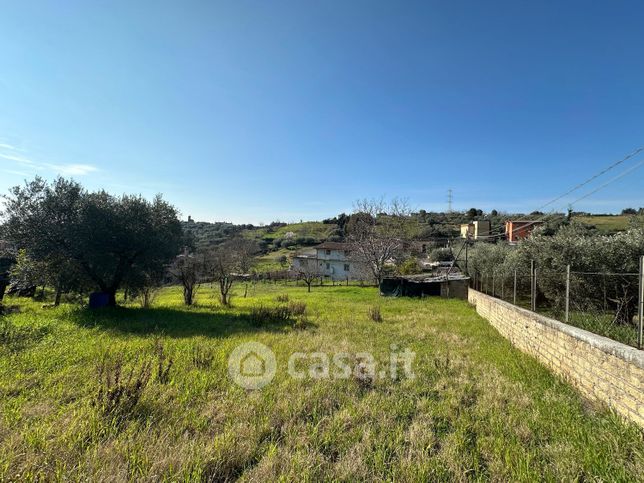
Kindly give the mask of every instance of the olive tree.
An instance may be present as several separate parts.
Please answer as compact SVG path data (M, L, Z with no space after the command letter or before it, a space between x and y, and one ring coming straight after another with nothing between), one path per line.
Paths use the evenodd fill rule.
M104 191L89 192L76 182L59 177L50 184L37 176L33 181L12 188L9 195L5 197L6 236L14 246L24 249L34 261L47 263L52 261L60 266L70 267L82 274L90 285L108 294L108 305L116 305L116 292L133 271L144 271L154 267L163 266L173 258L179 250L182 238L182 228L177 216L177 210L158 195L150 202L139 196L126 195L115 197Z

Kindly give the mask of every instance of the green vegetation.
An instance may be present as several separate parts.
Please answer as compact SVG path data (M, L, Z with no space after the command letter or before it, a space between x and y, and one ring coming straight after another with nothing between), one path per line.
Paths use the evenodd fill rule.
M313 221L290 224L276 223L262 227L256 227L246 231L242 234L248 238L254 239L266 248L270 250L276 250L280 248L293 248L316 245L324 241L337 235L337 225L333 224L327 224L320 222Z
M633 215L591 215L587 216L577 216L573 219L584 224L596 227L599 230L605 232L614 232L626 230Z
M571 266L570 289L570 309L573 314L568 323L633 346L636 342L636 322L639 282L637 275L639 271L639 259L644 251L644 228L633 228L614 234L599 234L574 223L559 229L553 236L535 235L515 246L504 244L477 244L469 251L468 274L476 279L479 287L498 296L504 293L506 299L512 297L513 281L516 270L517 278L517 297L529 302L531 282L530 267L533 260L538 271L537 282L537 308L561 320L564 312L566 288L566 266ZM501 287L507 287L504 292L499 293Z
M324 287L307 294L304 287L249 283L247 299L242 296L245 286L236 286L231 308L220 306L213 291L201 289L195 306L184 307L181 288L164 288L152 310L132 306L91 311L68 305L46 309L29 299L5 298L11 309L0 324L0 480L102 480L151 479L220 481L241 478L249 480L433 480L638 480L644 472L644 442L641 430L623 421L603 407L586 402L572 388L528 356L518 352L463 301L439 299L392 299L379 297L374 288ZM381 368L389 359L392 344L415 351L414 379L377 379L370 384L360 379L296 380L285 372L288 357L295 351L372 353ZM227 358L238 343L259 341L275 351L279 369L273 382L260 391L245 391L228 380Z

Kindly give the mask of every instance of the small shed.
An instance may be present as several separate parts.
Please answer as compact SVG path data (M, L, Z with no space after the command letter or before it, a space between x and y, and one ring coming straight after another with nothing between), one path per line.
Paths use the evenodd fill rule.
M384 296L407 296L414 297L437 296L448 298L454 298L467 299L469 280L470 278L459 273L445 275L435 276L425 274L384 278L380 285L380 294Z

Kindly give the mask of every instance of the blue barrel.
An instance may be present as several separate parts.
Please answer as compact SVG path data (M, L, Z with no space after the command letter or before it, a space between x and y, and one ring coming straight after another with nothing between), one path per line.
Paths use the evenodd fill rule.
M108 306L109 302L109 294L102 292L92 292L89 297L89 308L94 309Z

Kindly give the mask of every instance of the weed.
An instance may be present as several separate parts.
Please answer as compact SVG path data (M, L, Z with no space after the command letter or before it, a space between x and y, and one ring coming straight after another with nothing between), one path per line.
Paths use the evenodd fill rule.
M361 390L369 390L373 388L374 384L374 375L367 360L363 358L358 357L355 364L353 373L353 378L356 383Z
M145 389L151 377L151 364L146 361L139 368L131 367L127 373L124 369L124 356L120 354L110 361L105 355L97 369L98 389L94 403L105 416L114 417L120 420L129 417L139 403Z
M288 303L289 301L289 295L287 294L281 294L276 297L276 301L280 303Z
M289 314L290 317L301 317L305 315L306 314L306 310L307 308L306 303L302 302L290 302L288 306Z
M159 383L163 384L167 384L170 380L170 371L173 365L173 359L166 354L163 344L159 338L156 338L154 344L154 349L156 357L156 378Z
M208 349L204 348L200 346L194 346L192 349L192 362L193 366L199 369L207 369L211 367L214 359L214 355L212 351Z
M371 320L375 322L382 322L383 320L380 307L381 306L375 305L369 307L368 311L368 315Z

